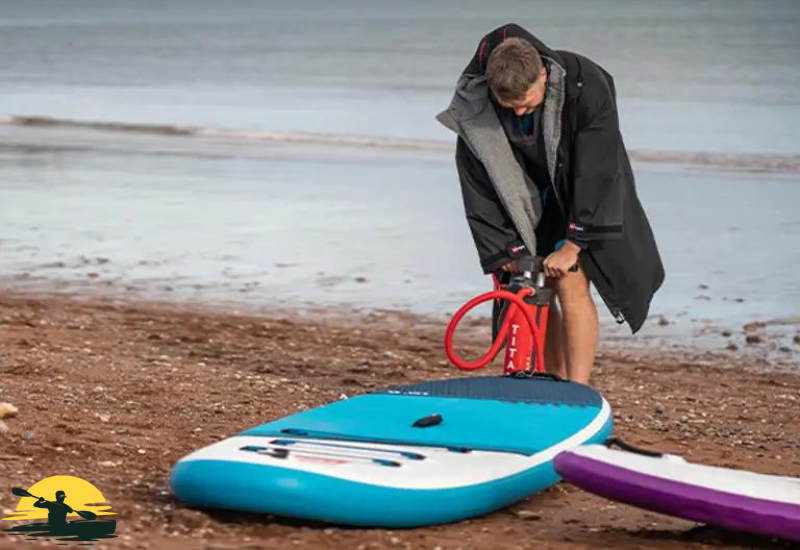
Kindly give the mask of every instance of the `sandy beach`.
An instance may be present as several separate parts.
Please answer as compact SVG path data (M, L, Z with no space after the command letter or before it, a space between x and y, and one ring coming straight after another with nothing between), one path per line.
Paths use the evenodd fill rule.
M287 310L258 315L235 313L230 309L159 303L133 304L112 300L7 294L0 297L0 400L17 405L20 414L7 420L0 436L0 477L6 486L24 486L56 472L86 478L100 488L116 515L119 538L94 543L96 548L420 548L756 548L790 548L788 544L761 538L727 533L593 497L564 483L502 511L461 523L409 530L353 529L250 514L195 511L184 508L169 493L168 474L175 461L192 450L283 415L372 390L417 381L463 375L447 363L440 345L445 325L437 319L397 312L352 313L319 308L302 312ZM709 352L629 351L602 349L593 382L614 408L615 434L633 444L686 456L689 460L771 474L800 475L800 440L795 419L800 393L800 375L740 365L735 369ZM481 353L487 337L485 324L476 320L458 336L465 354ZM6 512L15 509L16 499L6 490L0 496L0 506ZM23 541L0 536L0 548L23 548Z

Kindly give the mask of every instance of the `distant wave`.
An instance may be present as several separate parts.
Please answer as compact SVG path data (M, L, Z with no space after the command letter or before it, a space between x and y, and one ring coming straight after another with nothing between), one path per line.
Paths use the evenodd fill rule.
M281 143L299 143L356 146L396 149L439 150L452 150L452 143L439 141L410 140L341 134L265 132L217 129L187 126L106 122L79 121L46 117L16 116L4 120L0 119L0 124L19 126L83 128L103 131L162 135L169 136L194 136L247 141Z
M682 151L642 150L633 150L629 152L631 160L641 162L675 164L706 167L755 171L786 172L800 172L800 155L786 154L702 152Z
M0 120L1 125L54 128L58 127L91 129L100 131L188 137L204 137L213 139L271 143L292 143L366 147L388 149L439 151L453 151L453 142L426 140L414 140L343 134L266 132L229 130L188 126L90 121L81 121L35 116L17 116ZM746 153L729 153L694 151L640 150L629 150L632 161L752 171L787 172L800 172L800 155L790 154Z
M197 128L166 125L105 122L78 121L66 119L59 119L48 117L26 116L15 116L10 118L2 120L2 124L18 126L53 127L85 128L90 129L110 131L168 135L193 135L199 132Z

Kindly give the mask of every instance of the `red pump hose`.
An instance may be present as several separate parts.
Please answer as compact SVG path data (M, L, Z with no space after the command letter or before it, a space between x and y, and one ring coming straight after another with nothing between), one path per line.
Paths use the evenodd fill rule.
M444 342L445 351L450 361L457 367L463 370L475 370L483 367L493 360L496 355L504 345L515 306L521 308L531 333L535 330L536 324L534 316L530 308L524 302L523 297L534 294L534 289L527 287L522 289L516 294L503 290L495 290L475 297L462 306L453 316L446 330ZM503 299L512 302L507 312L503 323L495 340L487 353L479 359L472 362L462 359L455 351L453 345L453 336L458 324L465 314L476 306L491 299Z

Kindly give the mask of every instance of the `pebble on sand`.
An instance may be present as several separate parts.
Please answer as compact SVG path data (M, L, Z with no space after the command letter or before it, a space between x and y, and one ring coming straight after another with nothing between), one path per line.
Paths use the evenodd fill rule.
M11 418L15 417L18 413L18 409L13 405L9 403L0 403L0 419L7 418Z
M751 322L743 325L743 329L745 333L749 333L754 332L759 329L766 327L766 323L760 322Z
M542 515L540 513L528 510L519 510L514 514L521 519L529 521L533 521L541 519Z

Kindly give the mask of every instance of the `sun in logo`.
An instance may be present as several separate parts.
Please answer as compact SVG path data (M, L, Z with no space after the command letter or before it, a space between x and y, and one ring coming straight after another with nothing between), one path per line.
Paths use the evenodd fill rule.
M98 516L103 515L112 515L116 513L107 511L111 509L111 505L104 505L106 501L101 492L90 483L80 478L72 476L51 476L36 483L26 491L30 494L52 502L57 500L57 493L63 492L66 496L62 501L73 510L88 511ZM48 518L48 509L34 506L38 498L28 497L21 497L15 512L11 512L10 516L2 519L8 521L15 521ZM77 512L73 511L66 516L78 516Z

